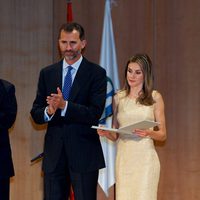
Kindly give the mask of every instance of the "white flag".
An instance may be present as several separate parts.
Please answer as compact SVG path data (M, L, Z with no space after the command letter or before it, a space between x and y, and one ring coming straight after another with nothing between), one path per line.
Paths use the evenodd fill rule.
M116 55L115 44L113 30L111 14L111 2L113 2L113 0L106 0L105 3L105 8L104 19L102 39L101 48L100 61L100 65L106 69L107 73L107 95L106 104L104 112L100 121L101 124L104 123L106 127L112 127L112 98L116 90L119 89L119 84L118 69ZM103 137L100 137L103 150L105 160L106 164L106 168L99 170L99 177L98 182L101 187L107 196L108 196L108 191L111 186L114 185L115 181L115 163L116 147L115 143Z

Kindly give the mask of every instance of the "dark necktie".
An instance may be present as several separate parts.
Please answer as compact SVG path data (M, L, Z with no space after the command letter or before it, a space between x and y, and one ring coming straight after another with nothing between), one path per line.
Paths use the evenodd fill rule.
M65 77L63 89L62 93L63 91L63 96L64 100L68 100L71 87L72 83L72 77L71 73L72 67L70 66L68 66L68 70L66 75Z

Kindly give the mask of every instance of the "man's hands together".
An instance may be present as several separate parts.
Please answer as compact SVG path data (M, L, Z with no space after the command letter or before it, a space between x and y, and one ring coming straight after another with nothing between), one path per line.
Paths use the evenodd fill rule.
M66 102L63 98L63 95L59 87L57 89L57 94L53 93L49 96L48 95L46 100L48 105L47 111L48 115L52 115L55 114L56 110L59 109L64 109L66 104Z

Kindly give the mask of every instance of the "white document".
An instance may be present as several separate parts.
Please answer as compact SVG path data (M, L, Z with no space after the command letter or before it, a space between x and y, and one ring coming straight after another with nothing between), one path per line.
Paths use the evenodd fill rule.
M140 121L136 123L123 127L122 127L118 129L109 128L101 126L93 126L90 128L105 130L113 132L115 132L123 134L133 134L133 130L136 129L148 129L156 126L160 124L159 123L154 121L144 120L142 121Z

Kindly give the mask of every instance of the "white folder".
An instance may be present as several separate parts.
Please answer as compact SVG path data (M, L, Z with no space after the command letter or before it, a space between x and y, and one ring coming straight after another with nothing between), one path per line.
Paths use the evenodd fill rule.
M109 131L111 132L115 132L123 134L133 134L135 128L136 129L143 129L143 130L147 129L152 128L159 125L159 123L154 121L144 120L142 121L140 121L130 125L119 128L120 129L109 128L102 126L92 126L91 128L103 130Z

